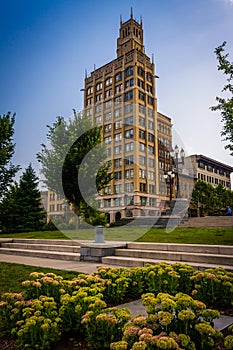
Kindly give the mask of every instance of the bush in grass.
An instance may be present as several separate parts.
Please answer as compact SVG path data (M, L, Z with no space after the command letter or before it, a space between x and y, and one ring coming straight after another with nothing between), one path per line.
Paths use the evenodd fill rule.
M194 275L195 269L191 266L187 264L183 264L178 262L171 265L175 272L178 273L179 277L179 282L178 291L188 294L190 294L193 288L193 282L190 278Z
M91 349L109 349L111 342L119 341L122 338L123 332L122 330L124 325L131 319L130 312L128 309L110 308L105 309L100 313L94 306L91 311L87 312L82 319L82 323L85 327L86 334L86 338Z
M2 299L0 302L0 328L1 334L9 336L11 335L11 331L14 327L16 322L21 320L22 318L22 311L24 307L26 302L22 294L20 293L5 293L2 295Z

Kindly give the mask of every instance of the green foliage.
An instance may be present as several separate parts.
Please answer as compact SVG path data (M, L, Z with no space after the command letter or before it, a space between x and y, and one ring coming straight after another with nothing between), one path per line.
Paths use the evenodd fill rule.
M93 126L90 119L81 113L77 113L74 109L74 116L67 121L62 117L58 117L56 121L52 126L48 126L48 130L47 138L49 146L42 144L42 151L37 154L38 161L41 163L42 167L41 171L45 178L44 182L46 186L67 199L68 202L76 214L92 221L91 216L95 222L100 218L100 225L102 218L96 214L93 208L97 209L97 205L93 190L91 183L96 184L96 190L99 191L107 185L112 178L109 173L110 163L105 161L106 157L106 149L102 142L102 129L96 126ZM80 186L80 179L82 179L82 186ZM82 197L85 191L85 198Z
M2 201L0 205L0 220L2 228L4 232L18 232L37 231L41 229L44 225L44 220L46 215L44 210L41 205L41 197L40 192L38 188L38 179L35 172L30 164L20 178L19 183L11 186L8 192Z
M12 182L13 178L17 172L20 168L19 166L15 166L11 163L11 159L14 154L15 149L15 145L13 142L15 115L15 113L12 117L9 111L6 115L0 115L0 198L2 198L8 187Z
M227 98L221 97L216 97L217 105L211 107L211 110L216 111L220 111L221 116L223 124L223 129L221 135L225 141L230 142L224 147L229 150L231 155L233 155L233 86L232 82L233 78L233 63L228 60L229 53L225 54L225 50L226 42L222 42L224 43L215 49L215 53L217 57L218 63L218 70L222 71L227 77L227 83L222 90L222 92L228 93Z
M214 187L210 184L202 180L198 180L194 187L192 194L191 203L193 208L197 209L199 215L212 215L215 213L221 214L222 212L226 213L226 206L233 206L233 193L231 190L227 190L220 182L217 187Z

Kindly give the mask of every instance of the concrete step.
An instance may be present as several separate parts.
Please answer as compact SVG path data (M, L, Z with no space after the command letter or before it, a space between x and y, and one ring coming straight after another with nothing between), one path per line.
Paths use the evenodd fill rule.
M225 227L229 227L233 228L233 216L206 216L204 217L193 217L183 222L178 226L183 227L219 227L217 228Z
M58 245L52 244L42 244L36 243L38 244L23 243L16 243L12 242L14 243L1 243L1 247L3 248L18 249L27 250L25 249L34 250L52 251L63 252L68 252L79 253L80 251L80 246L73 245L68 245L60 244L62 245L56 244Z
M55 239L30 239L12 238L14 239L10 239L10 242L15 243L23 243L28 244L26 243L35 244L42 244L51 245L51 244L55 245L59 245L76 246L80 246L80 244L78 241L66 239L61 240ZM3 240L5 239L0 239L0 244ZM9 242L9 239L7 239L8 241Z
M51 259L65 260L76 261L80 261L80 253L54 251L30 249L25 249L7 248L1 247L0 250L0 254L18 255L23 256L28 256L44 258Z
M221 254L232 255L233 255L233 246L215 245L192 244L186 244L164 243L158 243L138 242L131 242L127 244L127 248L129 249L144 250L149 250L170 251L186 252L195 253Z
M165 262L169 264L173 264L176 262L171 260L156 259L140 258L136 258L120 256L108 256L102 258L102 263L106 264L107 265L112 265L130 267L141 267L146 266L146 264L156 265L157 264L163 262ZM201 263L203 262L198 263L186 261L182 261L181 263L186 264L188 264L199 270L203 270L211 268L215 268L220 266L226 270L229 271L233 272L233 266L225 265L219 265L207 263Z
M115 249L115 256L121 256L134 258L153 259L166 260L182 262L184 261L188 262L217 264L218 266L225 265L229 265L233 266L233 256L231 255L219 254L217 255L205 253L181 252L177 251L170 251L148 250L124 249Z

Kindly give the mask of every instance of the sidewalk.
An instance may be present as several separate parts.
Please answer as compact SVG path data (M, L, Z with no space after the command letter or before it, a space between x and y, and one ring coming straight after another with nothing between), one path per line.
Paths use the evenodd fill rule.
M39 258L27 256L21 256L4 254L0 254L0 262L5 262L21 264L34 266L39 267L43 267L57 269L75 271L83 273L90 274L94 272L97 272L97 266L110 266L105 264L97 263L83 262L73 261L57 260L53 259Z

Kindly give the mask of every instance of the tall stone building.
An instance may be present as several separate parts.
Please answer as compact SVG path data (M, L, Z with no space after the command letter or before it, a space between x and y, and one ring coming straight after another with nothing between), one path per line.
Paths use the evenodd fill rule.
M132 12L129 20L125 21L120 20L119 36L117 40L117 58L99 68L95 68L85 79L84 89L84 107L86 114L90 116L95 124L103 126L103 140L106 144L108 157L112 165L111 170L114 174L114 179L99 196L99 205L109 216L111 222L125 217L156 216L160 207L161 200L167 200L167 187L163 174L171 169L171 162L170 153L172 146L172 128L171 119L157 111L156 84L156 78L153 59L152 60L146 55L144 46L142 20L139 22L134 19Z

